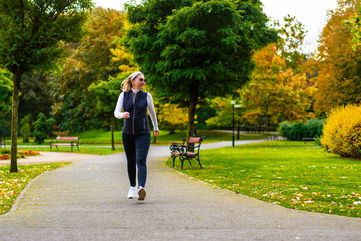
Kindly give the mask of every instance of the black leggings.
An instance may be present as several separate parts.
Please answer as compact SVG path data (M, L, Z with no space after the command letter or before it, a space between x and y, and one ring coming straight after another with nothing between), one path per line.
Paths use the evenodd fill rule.
M122 134L123 143L127 159L127 165L128 175L130 183L130 186L135 187L136 185L136 170L138 167L138 185L144 187L146 182L147 172L146 161L150 145L150 134L140 135L132 135Z

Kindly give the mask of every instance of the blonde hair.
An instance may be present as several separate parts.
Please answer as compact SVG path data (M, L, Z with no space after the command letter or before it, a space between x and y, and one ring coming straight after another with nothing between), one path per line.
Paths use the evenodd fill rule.
M126 92L129 92L131 90L132 86L132 82L139 74L143 74L139 71L135 71L137 72L134 72L125 79L122 81L121 85L121 89Z
M125 79L121 82L121 89L125 92L129 92L131 90L132 86L132 79L131 81L132 73L130 76Z

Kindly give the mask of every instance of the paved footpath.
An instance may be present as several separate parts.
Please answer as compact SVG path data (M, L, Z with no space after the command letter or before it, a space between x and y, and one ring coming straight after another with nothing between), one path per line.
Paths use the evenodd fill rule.
M18 204L16 210L0 217L0 241L14 240L18 241L45 240L103 240L107 241L116 240L297 240L361 240L361 219L304 212L275 206L221 189L216 188L177 172L165 166L164 161L169 152L167 147L152 145L148 161L149 176L146 188L148 194L144 202L126 199L128 184L124 153L91 158L75 162L65 167L44 174L34 180ZM204 147L215 148L215 144L205 144Z

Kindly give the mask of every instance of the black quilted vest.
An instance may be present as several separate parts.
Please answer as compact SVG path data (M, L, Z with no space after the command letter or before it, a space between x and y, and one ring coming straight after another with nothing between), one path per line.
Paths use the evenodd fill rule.
M129 135L138 135L149 134L150 132L147 115L147 92L139 91L136 95L134 104L133 101L132 91L124 92L124 96L123 105L124 111L130 113L130 118L124 120L123 133Z

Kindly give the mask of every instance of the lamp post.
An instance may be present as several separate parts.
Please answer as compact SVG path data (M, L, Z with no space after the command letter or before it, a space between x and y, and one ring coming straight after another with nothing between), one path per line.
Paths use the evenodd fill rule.
M234 100L231 101L232 109L232 147L236 146L235 145L235 136L234 132L235 126L234 114L234 110L235 108L239 108L242 106L240 105L236 105Z

